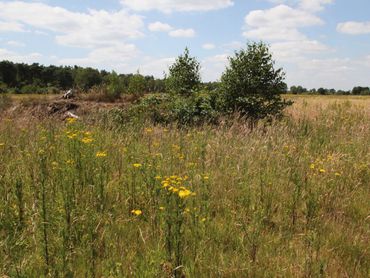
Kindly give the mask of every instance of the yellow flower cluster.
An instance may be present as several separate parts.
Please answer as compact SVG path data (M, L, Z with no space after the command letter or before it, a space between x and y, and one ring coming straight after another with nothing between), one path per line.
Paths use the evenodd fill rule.
M136 216L140 216L142 214L142 210L136 209L138 210L132 210L131 213Z
M70 117L66 119L66 121L68 124L72 124L76 122L78 120L76 118L72 118Z
M142 166L142 164L138 163L134 163L133 166L135 168L141 168Z
M189 178L186 176L182 177L174 175L169 177L165 177L163 181L161 183L163 188L167 190L172 193L176 194L179 198L184 199L185 199L191 196L195 196L196 194L184 186L184 182Z
M88 137L84 137L81 141L85 144L89 144L93 142L93 139Z
M96 153L96 157L100 158L108 156L107 155L107 153L102 151L100 151Z

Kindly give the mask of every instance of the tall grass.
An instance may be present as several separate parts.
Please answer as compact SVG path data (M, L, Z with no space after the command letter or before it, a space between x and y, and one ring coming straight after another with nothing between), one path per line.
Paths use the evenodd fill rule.
M14 277L195 277L368 277L370 266L369 258L370 204L370 119L366 108L338 103L318 108L299 106L285 120L269 126L262 125L251 131L240 123L225 127L206 126L185 130L152 126L109 129L98 123L92 125L70 119L65 123L57 124L46 121L25 128L11 120L2 119L0 125L0 275Z

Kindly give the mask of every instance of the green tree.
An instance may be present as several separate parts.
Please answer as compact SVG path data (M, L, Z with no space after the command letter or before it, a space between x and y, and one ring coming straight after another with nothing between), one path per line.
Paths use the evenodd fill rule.
M132 76L129 80L128 88L128 92L132 94L141 95L145 93L146 91L146 81L144 76L139 73L139 70L137 73Z
M198 89L201 83L200 72L200 64L195 57L191 57L189 53L189 49L186 47L184 53L177 58L174 64L170 66L168 78L166 80L166 87L169 92L180 95L184 96L188 96Z
M107 86L107 90L110 97L114 99L120 97L120 95L124 92L125 88L123 81L118 74L114 71L111 72L113 73L106 75L106 77L105 78Z
M255 42L247 44L247 48L236 52L234 57L229 57L229 64L221 79L221 89L223 93L226 108L228 112L238 112L249 119L254 120L265 118L271 118L280 115L285 107L292 103L282 99L281 94L287 92L287 86L284 80L286 75L280 67L277 71L274 67L275 63L267 45L262 42L258 43Z
M74 80L75 85L85 90L87 90L96 85L100 85L102 82L102 78L99 71L95 69L89 68L77 68L75 73Z

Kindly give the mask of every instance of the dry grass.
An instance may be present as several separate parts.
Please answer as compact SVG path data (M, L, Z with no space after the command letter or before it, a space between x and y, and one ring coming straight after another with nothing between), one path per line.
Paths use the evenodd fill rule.
M167 277L171 275L196 277L368 277L370 267L369 236L370 226L370 123L368 98L348 99L325 97L297 97L295 106L289 109L289 117L270 126L261 126L252 131L239 123L226 127L207 126L185 130L152 126L107 129L105 124L89 125L80 121L60 124L44 121L26 128L17 126L12 119L0 121L0 274L12 277ZM182 179L166 186L167 175L172 180ZM175 188L193 193L180 194Z

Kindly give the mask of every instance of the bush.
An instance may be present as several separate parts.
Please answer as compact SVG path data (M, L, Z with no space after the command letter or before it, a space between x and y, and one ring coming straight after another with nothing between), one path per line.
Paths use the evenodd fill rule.
M169 75L166 81L166 87L168 91L177 95L188 96L195 92L199 87L201 82L200 73L200 65L198 61L194 57L190 57L188 48L186 48L183 55L181 55L177 58L175 63L169 68Z
M7 93L8 89L6 84L1 82L0 83L0 94L5 93Z
M175 96L166 94L157 94L149 95L141 99L139 103L128 108L125 113L124 120L126 122L137 122L141 120L142 122L149 121L156 124L167 124L176 123L181 126L197 125L205 123L217 123L221 113L220 114L218 95L203 91L203 92L196 93L190 97Z
M26 85L21 88L20 90L21 94L41 94L46 93L46 92L45 88L42 88L37 85L33 84L29 84L31 85Z
M119 98L121 94L125 91L125 86L122 79L121 79L117 73L113 71L112 73L108 75L106 79L107 87L107 94L113 99Z
M274 68L275 63L272 59L268 46L261 42L259 43L251 43L247 45L247 48L235 53L235 57L229 57L229 66L221 77L221 84L225 102L225 109L229 112L239 112L243 116L254 121L259 119L276 117L280 115L285 107L292 103L282 99L280 94L285 93L288 88L284 82L285 74L281 68L276 70Z
M131 94L139 95L143 95L145 93L146 89L146 81L144 76L143 76L138 72L130 78L128 88L128 92Z

